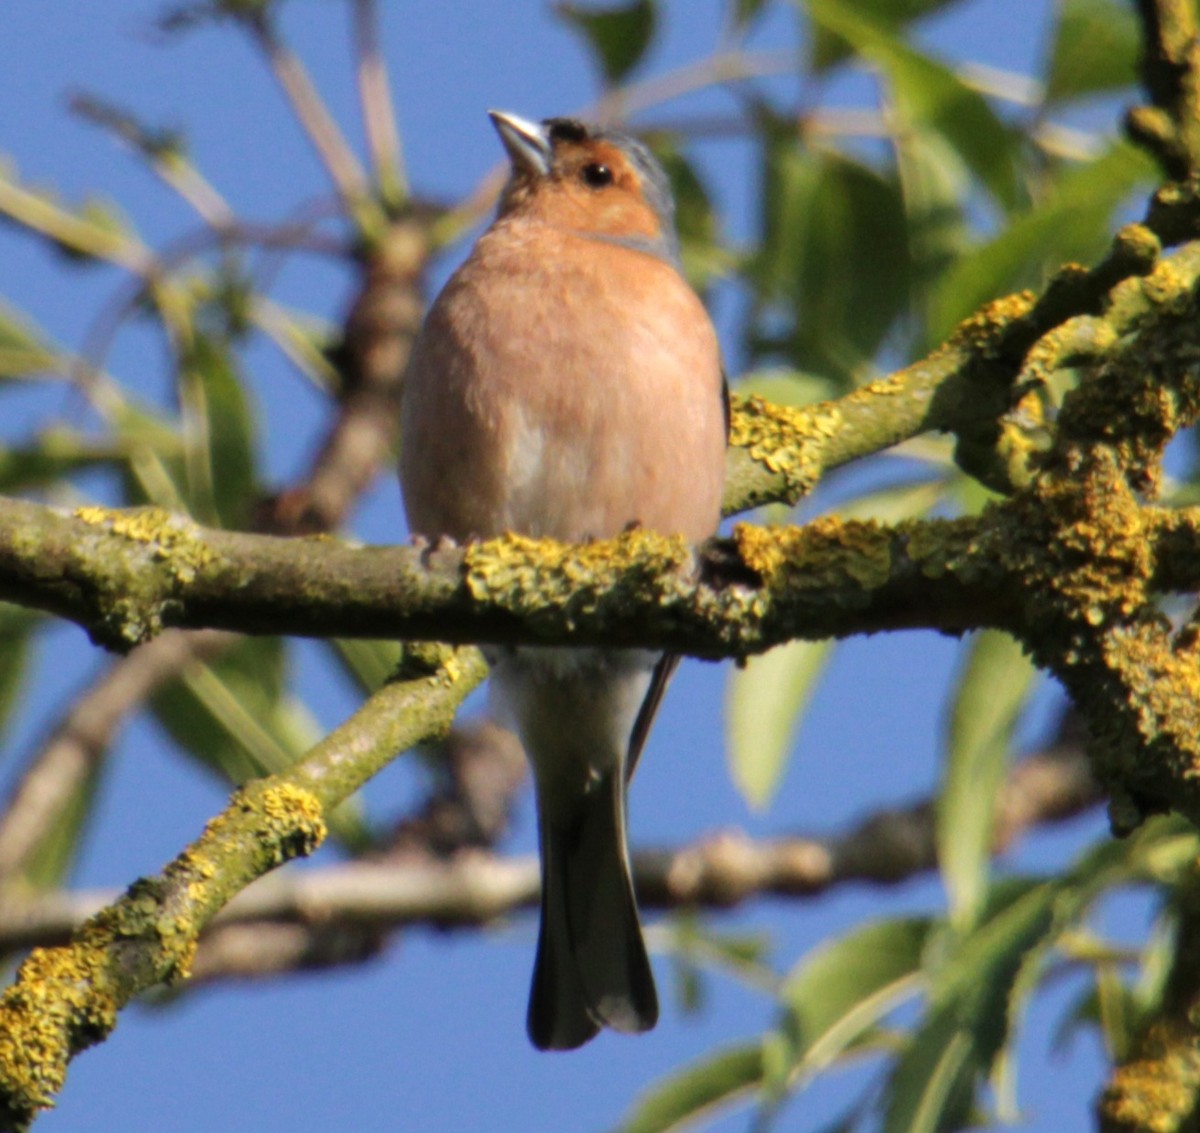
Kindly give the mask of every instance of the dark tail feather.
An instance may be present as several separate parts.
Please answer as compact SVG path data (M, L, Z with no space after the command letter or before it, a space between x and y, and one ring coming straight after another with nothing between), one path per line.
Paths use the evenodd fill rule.
M667 688L681 660L680 655L664 654L654 667L650 686L640 708L632 729L628 749L625 770L626 783L631 781L651 727Z
M620 775L610 775L596 783L566 824L541 810L542 887L541 924L527 1022L530 1039L539 1049L573 1049L590 1040L603 1025L625 1033L650 1030L658 1020L658 1004L653 978L640 927L624 841L624 784Z

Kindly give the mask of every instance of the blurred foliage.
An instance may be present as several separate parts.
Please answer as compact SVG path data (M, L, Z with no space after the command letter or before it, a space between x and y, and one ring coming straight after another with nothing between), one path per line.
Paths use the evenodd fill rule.
M1149 162L1114 134L1135 77L1139 32L1128 7L1113 0L1060 0L1037 74L984 73L929 50L926 30L956 4L947 0L730 0L713 51L749 55L767 18L797 20L804 49L756 80L714 67L706 85L727 88L735 135L751 158L751 236L738 244L726 238L702 149L705 120L649 129L676 188L685 268L700 289L739 298L728 357L748 388L794 405L842 394L932 349L983 302L1041 282L1065 261L1095 262L1125 209L1145 195L1153 177ZM1195 834L1173 821L1156 821L1125 843L1101 842L1054 876L998 875L991 862L992 798L1015 754L1037 681L1028 661L1009 640L987 634L968 642L948 695L937 833L947 903L939 914L880 918L824 942L770 983L776 1021L764 1035L743 1039L646 1088L622 1127L640 1133L683 1128L735 1103L758 1108L757 1129L768 1130L813 1076L852 1062L876 1067L871 1085L848 1102L838 1127L941 1132L1013 1117L1012 1068L1022 1018L1031 1000L1066 969L1088 977L1060 1032L1094 1028L1117 1057L1137 1024L1160 1008L1175 911L1171 896L1200 849ZM77 351L51 341L8 295L0 304L0 399L36 384L62 387L51 411L24 434L0 433L0 489L67 503L95 493L116 506L153 502L226 527L251 527L268 494L252 351L273 343L318 390L336 390L326 313L288 312L270 295L271 257L309 254L304 238L270 247L226 218L219 196L185 160L186 140L93 97L76 108L135 152L209 223L207 236L166 253L152 250L117 206L97 200L71 205L8 165L0 166L0 217L63 256L64 294L72 271L105 263L126 279ZM319 736L312 714L292 690L294 643L258 638L192 663L154 695L147 709L182 754L230 784L289 765ZM778 806L779 789L834 646L797 642L730 674L727 751L735 783L754 807ZM978 510L988 497L949 461L948 446L932 440L871 462L871 472L808 505L884 520ZM588 51L613 107L652 66L667 7L656 0L618 4L554 4L555 13ZM681 920L676 940L684 1005L698 1002L708 970L763 986L761 958L726 942L701 919ZM0 727L13 723L46 620L0 604ZM153 402L106 368L113 339L134 324L153 326L165 348L166 397ZM35 885L56 885L67 871L101 784L89 775L24 872ZM1122 951L1094 926L1097 906L1133 886L1156 894L1161 914L1143 945ZM286 5L228 1L174 6L161 25L176 34L213 22L263 29ZM366 690L378 686L396 660L389 643L328 643L325 664ZM875 94L852 112L827 97L849 74L870 75ZM345 845L363 848L376 836L352 808L337 823ZM351 275L370 237L347 216L342 260ZM654 128L656 102L643 95L642 117ZM1172 490L1195 497L1195 470ZM660 100L680 92L664 80Z
M627 4L601 8L561 2L555 9L561 19L583 36L607 84L615 84L627 76L640 62L650 47L656 28L659 6L651 0L635 0Z

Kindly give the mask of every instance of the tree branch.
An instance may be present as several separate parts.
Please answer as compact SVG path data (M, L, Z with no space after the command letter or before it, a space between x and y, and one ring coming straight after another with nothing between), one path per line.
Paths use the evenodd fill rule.
M293 112L334 184L343 203L347 216L354 220L360 232L369 236L382 230L383 217L364 170L316 89L305 67L283 42L268 15L264 14L242 20L261 52Z
M1137 8L1143 24L1142 82L1151 98L1151 105L1135 107L1127 115L1126 126L1131 137L1157 157L1167 175L1176 180L1183 180L1200 171L1200 25L1193 0L1137 0Z
M356 71L363 122L379 194L385 205L396 208L407 194L402 155L388 79L386 62L379 35L379 18L375 0L355 0L353 13Z
M1194 1127L1196 1102L1200 1094L1200 1029L1196 1026L1200 1011L1200 877L1194 867L1170 895L1178 923L1171 968L1164 991L1162 1008L1141 1021L1127 1051L1118 1055L1119 1060L1096 1103L1100 1133L1174 1133Z
M427 647L410 653L401 678L375 695L347 722L286 773L254 782L236 791L227 810L209 823L203 834L158 875L135 883L122 898L84 923L66 947L35 950L20 967L15 983L0 997L0 1128L24 1128L40 1110L52 1105L73 1055L105 1037L115 1025L118 1011L139 993L160 983L186 978L200 933L228 900L255 878L289 860L312 852L325 836L324 816L401 751L448 728L462 699L482 680L486 669L477 651Z
M953 632L1013 621L1000 564L971 545L1002 517L902 524L894 529L868 522L819 521L804 528L737 527L733 540L713 540L700 558L684 541L639 531L583 547L509 536L470 546L352 548L321 537L307 542L205 528L155 508L118 511L87 507L70 516L26 501L0 499L0 597L75 620L106 646L127 649L169 626L232 629L252 633L501 643L644 645L714 658L759 652L796 636L821 637L926 625Z

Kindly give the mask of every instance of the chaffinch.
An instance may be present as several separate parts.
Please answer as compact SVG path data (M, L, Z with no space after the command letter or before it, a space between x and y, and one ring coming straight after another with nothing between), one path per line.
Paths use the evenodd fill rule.
M703 305L681 274L673 201L665 171L644 145L626 134L561 117L537 124L494 110L490 115L512 164L495 220L435 300L412 352L403 398L400 476L412 533L465 541L511 532L577 542L616 535L634 525L699 541L715 532L720 517L728 413L717 337ZM541 921L527 1022L531 1042L540 1049L575 1049L605 1027L636 1033L654 1027L659 1008L632 887L625 830L626 786L677 658L642 650L522 647L489 649L493 697L526 746L536 781L542 872Z

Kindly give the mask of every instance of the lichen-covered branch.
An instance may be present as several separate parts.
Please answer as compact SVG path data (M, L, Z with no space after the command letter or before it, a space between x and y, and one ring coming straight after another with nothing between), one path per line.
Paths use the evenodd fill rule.
M1117 231L1108 256L1092 269L1069 264L1056 274L1038 297L1028 291L997 300L960 325L947 342L925 358L841 398L801 408L776 407L756 398L736 398L724 504L726 514L735 514L768 502L795 502L813 489L826 472L925 432L941 430L957 437L956 457L961 466L989 486L1006 493L1030 483L1038 454L1010 416L1039 376L1027 370L1027 356L1057 328L1077 317L1098 315L1115 286L1128 280L1136 291L1139 278L1150 274L1158 262L1162 238L1144 224L1130 224ZM1195 232L1197 209L1163 202L1155 215L1166 225L1165 212L1180 235Z
M817 637L925 625L954 632L1005 622L1008 599L1000 564L975 552L971 544L993 519L917 522L899 527L825 520L800 528L737 527L734 539L714 541L701 556L681 540L638 531L583 547L509 536L464 548L350 547L328 539L292 540L207 529L154 509L63 514L23 501L0 500L0 597L68 616L110 646L129 648L169 625L233 629L253 633L511 643L648 644L714 658L758 652L796 636Z
M1194 868L1171 895L1178 923L1172 965L1164 992L1162 1012L1145 1019L1114 1071L1097 1102L1100 1133L1170 1133L1194 1127L1196 1098L1200 1093L1200 926L1200 878Z
M736 526L732 538L713 540L698 551L678 539L637 531L581 547L509 536L466 547L351 547L326 538L301 541L207 529L156 510L60 512L22 501L0 500L0 596L70 617L109 644L129 647L167 625L224 628L256 633L510 643L647 645L715 659L763 651L786 640L922 627L958 632L990 625L1020 631L1040 609L1034 570L1060 571L1063 549L1045 545L1046 524L1021 533L1041 507L1023 498L994 505L978 517L883 524L825 518L801 527ZM1160 576L1181 590L1200 584L1200 563L1185 564L1179 549L1195 536L1200 511L1139 510L1139 567L1149 588ZM1058 591L1068 584L1058 574L1045 584ZM1168 560L1159 570L1158 544ZM1051 518L1070 526L1070 514Z
M134 883L122 898L87 921L66 946L34 950L21 966L14 984L0 997L0 1129L23 1129L60 1089L71 1057L109 1034L123 1005L148 987L186 977L201 932L225 903L256 877L317 847L325 834L324 816L399 752L448 727L461 700L483 679L485 667L477 651L426 647L412 653L400 678L380 691L359 712L288 772L250 783L236 791L227 809L209 823L202 835L157 875Z
M1151 105L1134 107L1128 114L1126 124L1131 136L1156 156L1169 177L1180 181L1200 171L1200 23L1193 0L1136 0L1144 30L1141 70L1142 83L1151 99Z
M1158 509L1146 501L1158 492L1163 451L1171 438L1200 418L1200 381L1192 361L1200 341L1195 316L1195 280L1200 267L1200 248L1189 244L1140 281L1127 280L1114 289L1102 318L1088 319L1054 366L1078 366L1086 377L1064 401L1044 471L1035 488L1015 503L1027 533L1046 542L1042 563L1055 573L1029 578L1031 592L1040 595L1025 608L1034 621L1022 635L1039 662L1060 677L1090 723L1098 774L1113 793L1112 814L1118 830L1132 829L1146 814L1177 807L1195 819L1200 815L1183 785L1200 771L1200 652L1193 627L1177 633L1159 608L1159 594L1187 576L1181 590L1195 591L1197 559L1180 555L1194 511ZM1180 321L1161 318L1164 309L1191 313ZM1031 559L1026 570L1040 571Z

